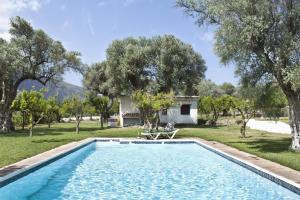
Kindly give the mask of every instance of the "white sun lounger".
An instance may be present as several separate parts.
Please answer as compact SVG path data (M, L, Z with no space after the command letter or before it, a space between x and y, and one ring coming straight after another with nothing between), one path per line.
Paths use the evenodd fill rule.
M178 131L180 130L178 129L176 129L172 131L153 132L143 132L140 134L144 136L148 139L156 140L157 139L161 136L163 136L169 139L173 139Z

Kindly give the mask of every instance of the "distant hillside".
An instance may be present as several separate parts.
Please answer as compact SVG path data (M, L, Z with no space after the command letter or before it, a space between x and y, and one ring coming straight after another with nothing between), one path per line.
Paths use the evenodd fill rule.
M48 90L45 95L46 99L47 98L50 96L57 96L59 101L62 101L67 98L74 95L78 95L83 98L84 94L83 92L83 88L69 83L63 82L57 83L56 85L52 84L48 84L45 86L44 86L40 83L36 81L31 80L27 80L22 82L18 89L21 90L29 90L33 89L35 90L39 90L43 88L47 88Z

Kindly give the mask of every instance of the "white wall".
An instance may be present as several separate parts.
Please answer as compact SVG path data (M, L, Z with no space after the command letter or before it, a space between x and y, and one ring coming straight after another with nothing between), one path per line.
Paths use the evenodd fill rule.
M174 123L181 124L197 124L198 112L197 106L198 98L186 97L176 97L176 102L174 106L170 107L167 111L167 115L162 115L160 112L160 117L161 123L176 122ZM120 98L120 125L123 127L124 123L122 115L125 113L140 113L138 109L133 105L131 100L130 97L128 97L124 96ZM190 115L181 115L181 105L184 104L190 104Z
M120 107L119 111L120 117L120 125L123 126L123 117L122 117L124 113L140 113L138 109L133 105L131 98L126 96L122 96L120 99Z
M189 98L183 99L185 98L179 98L181 99L176 99L176 104L168 109L167 111L167 115L162 115L160 112L160 117L161 123L176 122L174 123L181 124L197 124L198 113L197 106L198 99L194 98L189 99ZM181 115L181 105L184 104L190 104L190 115Z

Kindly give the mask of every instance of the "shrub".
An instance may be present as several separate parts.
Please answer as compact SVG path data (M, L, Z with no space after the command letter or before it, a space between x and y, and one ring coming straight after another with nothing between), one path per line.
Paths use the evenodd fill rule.
M204 119L198 119L197 124L200 125L205 125L206 124L208 120Z
M236 121L237 126L238 125L242 124L243 120L239 119L237 120Z

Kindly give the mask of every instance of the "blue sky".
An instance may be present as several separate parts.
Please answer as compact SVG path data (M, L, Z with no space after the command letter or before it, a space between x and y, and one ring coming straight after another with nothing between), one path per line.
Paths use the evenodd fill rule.
M142 36L150 37L155 35L172 34L183 41L192 45L194 49L202 55L206 62L207 68L206 77L219 84L225 82L238 83L238 79L234 77L234 66L225 66L219 63L219 59L215 54L213 48L213 30L209 27L204 27L200 28L194 24L194 20L183 13L182 9L175 7L175 0L73 0L0 0L0 37L9 38L7 33L8 27L8 19L13 16L18 15L30 21L34 27L42 29L46 32L53 38L61 41L68 50L75 50L81 52L83 62L90 64L96 62L101 61L105 59L105 51L109 44L115 39L121 39L131 36L135 37ZM67 73L64 78L68 82L73 84L80 85L82 77L78 74L72 73Z

